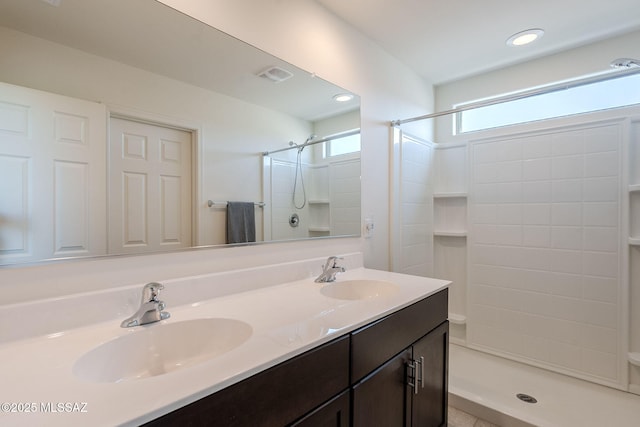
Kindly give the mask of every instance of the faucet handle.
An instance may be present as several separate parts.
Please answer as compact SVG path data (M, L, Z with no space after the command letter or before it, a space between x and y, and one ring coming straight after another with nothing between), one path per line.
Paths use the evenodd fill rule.
M344 259L343 257L333 256L329 256L327 260L325 265L324 268L326 270L329 268L333 268L337 267L337 261L340 260Z
M142 303L154 301L158 302L158 298L160 291L165 287L161 284L156 282L152 282L145 285L143 289L142 298Z

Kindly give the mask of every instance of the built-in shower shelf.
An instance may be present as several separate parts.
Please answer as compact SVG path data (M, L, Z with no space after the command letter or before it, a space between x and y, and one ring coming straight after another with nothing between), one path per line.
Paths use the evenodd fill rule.
M311 226L307 229L311 232L330 232L330 227L318 226Z
M466 237L467 235L467 231L448 231L436 230L433 232L434 236L449 237Z
M442 192L440 193L434 193L433 196L435 198L466 198L468 193L464 192Z
M630 237L628 240L629 245L636 246L640 246L640 238L636 238Z
M640 184L629 185L629 192L640 192Z
M466 324L466 316L460 314L450 313L449 312L448 319L451 324L462 325Z
M633 353L628 353L628 360L632 365L640 367L640 353L636 352L631 352Z
M328 204L330 203L329 199L313 199L308 201L309 204Z

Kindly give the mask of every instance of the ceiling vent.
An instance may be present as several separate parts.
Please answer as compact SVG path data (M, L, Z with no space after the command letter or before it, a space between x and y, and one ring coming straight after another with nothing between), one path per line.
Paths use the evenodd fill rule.
M258 74L258 76L272 81L278 83L286 80L294 76L292 73L284 69L275 66L267 69Z

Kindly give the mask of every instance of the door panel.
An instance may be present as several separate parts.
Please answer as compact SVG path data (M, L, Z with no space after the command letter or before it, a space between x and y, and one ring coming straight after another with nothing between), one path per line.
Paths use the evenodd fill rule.
M0 83L0 190L0 264L38 260L62 256L101 255L106 253L106 111L104 105L13 85Z
M117 118L112 118L110 123L109 232L109 253L154 252L192 246L191 171L191 156L192 134L186 131L156 125Z

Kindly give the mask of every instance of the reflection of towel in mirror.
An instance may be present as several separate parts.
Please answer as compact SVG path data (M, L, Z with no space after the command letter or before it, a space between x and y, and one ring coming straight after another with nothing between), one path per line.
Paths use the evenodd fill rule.
M226 235L227 243L233 243L256 242L255 212L255 207L253 202L228 202L226 215L227 219Z

